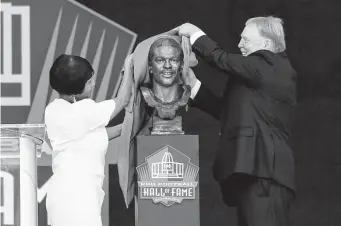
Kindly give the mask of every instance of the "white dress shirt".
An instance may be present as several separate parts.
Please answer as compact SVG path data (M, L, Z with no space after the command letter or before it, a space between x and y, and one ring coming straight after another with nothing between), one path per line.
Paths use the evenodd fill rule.
M191 93L190 98L193 99L194 99L198 92L200 88L201 84L201 82L197 79L196 83L195 84L191 90ZM196 32L190 36L190 42L192 46L198 38L204 35L207 35L202 31L201 30Z

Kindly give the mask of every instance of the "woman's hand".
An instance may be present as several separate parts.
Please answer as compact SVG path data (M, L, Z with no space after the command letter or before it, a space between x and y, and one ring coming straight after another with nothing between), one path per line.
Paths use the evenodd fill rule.
M120 136L121 134L122 128L122 124L117 125L112 127L106 127L107 132L108 136L108 139L111 140L115 138Z
M125 107L129 104L131 97L132 93L133 79L134 68L133 59L133 54L131 54L127 56L124 63L124 72L122 85L120 88L121 94L123 93L122 97L124 100L124 107Z
M113 118L114 117L125 108L127 107L131 100L132 93L133 79L133 54L131 54L126 57L124 64L124 67L123 76L121 71L122 80L121 84L119 86L117 96L114 98L116 106L114 111L111 117Z
M134 53L130 54L126 57L124 64L124 71L126 72L130 72L132 76L133 72L133 54Z
M126 85L129 87L123 87L128 90L129 90L129 93L127 95L128 101L125 106L126 110L130 111L132 110L133 98L130 97L133 95L135 95L132 88L134 83L133 81L134 79L134 67L133 58L133 54L129 54L125 60L124 69L124 76L129 76L129 80L130 80L129 84Z

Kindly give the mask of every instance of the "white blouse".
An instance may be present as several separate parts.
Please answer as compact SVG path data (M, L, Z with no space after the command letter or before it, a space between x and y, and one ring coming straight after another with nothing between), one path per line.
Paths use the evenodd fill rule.
M62 99L56 99L48 105L45 110L45 122L47 130L47 134L50 140L53 151L52 156L52 167L54 174L63 173L66 175L75 173L85 175L94 175L104 177L104 173L105 157L108 145L108 138L105 126L109 123L111 115L115 108L115 104L114 100L108 100L97 103L90 99L85 99L74 103L70 103Z

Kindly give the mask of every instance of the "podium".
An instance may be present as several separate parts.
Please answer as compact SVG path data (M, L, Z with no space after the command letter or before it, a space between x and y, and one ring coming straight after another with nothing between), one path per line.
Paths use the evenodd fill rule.
M137 167L136 167L138 183L137 189L138 189L135 201L135 226L200 226L199 187L199 144L198 135L150 135L148 136L137 136L136 144L137 146Z
M1 225L28 226L38 226L37 207L37 157L41 156L42 144L44 143L45 135L45 124L0 124L1 132L1 156L1 171L0 176L2 180L1 187L3 198L0 211L2 216Z

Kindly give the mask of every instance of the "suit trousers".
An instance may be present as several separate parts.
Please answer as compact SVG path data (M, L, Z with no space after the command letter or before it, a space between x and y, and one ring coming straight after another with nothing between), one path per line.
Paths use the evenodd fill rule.
M243 186L239 186L239 190L237 193L237 197L236 206L237 210L238 226L285 226L289 225L289 215L290 205L294 197L293 192L289 189L279 184L271 179L245 176L246 180L243 182ZM223 197L229 195L225 193L231 191L223 185L225 184L221 182L221 186Z

